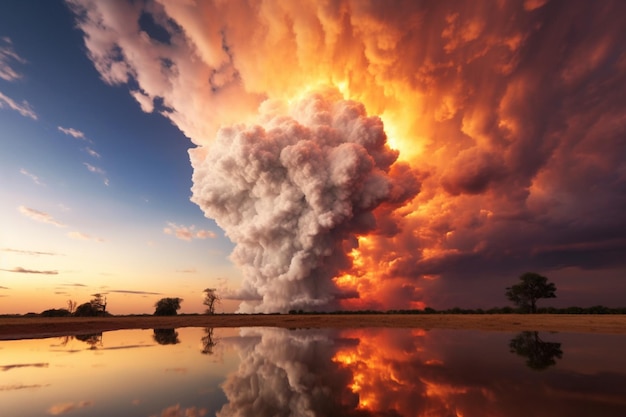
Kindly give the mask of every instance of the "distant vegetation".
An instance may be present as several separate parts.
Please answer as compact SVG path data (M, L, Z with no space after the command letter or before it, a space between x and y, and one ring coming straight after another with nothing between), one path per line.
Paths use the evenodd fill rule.
M516 314L525 313L521 309L510 307L497 307L486 309L464 309L456 307L449 309L437 310L433 308L427 307L423 309L395 309L383 311L379 310L340 310L328 312L295 310L290 310L288 314L335 314L339 315L346 314ZM586 308L574 306L573 307L561 308L548 307L544 308L537 308L536 313L539 314L626 314L626 307L618 308L611 308L599 305Z
M487 309L469 309L456 307L447 309L439 310L429 307L422 309L360 310L310 311L292 309L287 313L292 315L309 314L333 314L337 315L358 314L516 314L525 313L548 314L626 314L626 307L612 308L600 305L589 307L582 307L574 306L565 308L545 307L536 307L537 300L541 298L555 298L556 286L548 282L547 278L535 273L527 272L521 276L518 284L506 288L506 295L517 307L495 307ZM14 314L5 314L0 317L89 317L112 316L107 310L107 298L101 294L93 294L93 299L86 303L76 306L76 302L71 300L67 302L68 308L49 309L40 313ZM177 315L183 299L176 297L163 298L156 303L153 315L160 316L168 316ZM204 295L203 304L207 307L204 314L215 314L215 307L221 300L215 289L208 288L203 291ZM281 314L279 313L264 313L268 314ZM196 313L185 315L198 315Z
M106 297L101 294L97 293L92 295L94 298L88 302L83 304L79 305L74 312L74 316L79 317L88 317L111 316L106 312L107 302ZM68 301L69 306L76 304L72 301Z
M177 315L177 311L181 308L181 303L183 299L177 297L173 298L163 298L155 304L155 310L154 315L159 316L168 316Z

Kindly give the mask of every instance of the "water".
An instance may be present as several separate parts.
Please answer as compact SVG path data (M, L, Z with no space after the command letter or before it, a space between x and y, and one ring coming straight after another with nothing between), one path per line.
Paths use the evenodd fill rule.
M174 330L124 330L95 335L0 342L0 417L65 415L76 416L143 416L148 417L263 416L433 416L570 417L585 416L626 417L626 335L589 335L565 333L518 333L447 330L395 329L293 330L270 328L220 329L185 328Z

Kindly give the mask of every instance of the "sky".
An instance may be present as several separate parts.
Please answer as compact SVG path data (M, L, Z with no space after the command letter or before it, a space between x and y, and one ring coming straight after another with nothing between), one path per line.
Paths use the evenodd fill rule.
M100 1L8 1L0 2L0 315L66 307L67 301L87 302L96 293L106 294L110 313L153 313L154 303L162 297L183 297L182 312L202 312L202 289L216 287L223 300L217 311L266 312L311 309L489 308L508 304L503 292L525 271L539 272L557 285L557 298L538 303L555 306L626 305L626 39L621 19L626 9L622 1L367 1L287 2Z

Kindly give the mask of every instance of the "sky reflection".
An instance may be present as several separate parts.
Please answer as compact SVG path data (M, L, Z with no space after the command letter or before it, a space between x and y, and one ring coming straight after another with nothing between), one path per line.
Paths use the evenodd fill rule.
M3 415L16 417L53 415L94 416L198 417L205 416L481 416L524 417L600 415L604 417L623 417L626 413L626 366L622 359L626 339L625 335L592 335L524 332L520 334L449 330L392 329L298 330L267 328L226 329L183 328L179 329L129 330L73 337L10 341L0 341L0 401Z

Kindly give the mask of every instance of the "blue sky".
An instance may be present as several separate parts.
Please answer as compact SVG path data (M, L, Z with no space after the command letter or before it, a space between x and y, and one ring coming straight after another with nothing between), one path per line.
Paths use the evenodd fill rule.
M226 258L232 246L212 220L206 219L197 205L190 202L191 172L187 150L193 145L171 122L159 115L143 113L126 88L108 86L103 82L86 54L82 36L68 7L61 2L30 2L12 1L0 3L0 47L4 52L1 64L16 71L14 79L0 79L0 92L29 112L25 115L0 100L0 167L1 189L0 280L2 300L0 307L2 313L35 311L63 307L68 298L81 302L90 300L90 294L114 290L137 291L138 295L109 293L109 307L114 313L151 312L153 303L161 296L178 296L184 298L183 311L201 311L201 290L218 285L218 279L239 275ZM196 231L210 231L213 237L178 239L174 231L186 229ZM16 272L20 269L56 273L44 274ZM29 254L25 252L41 252L50 254Z

